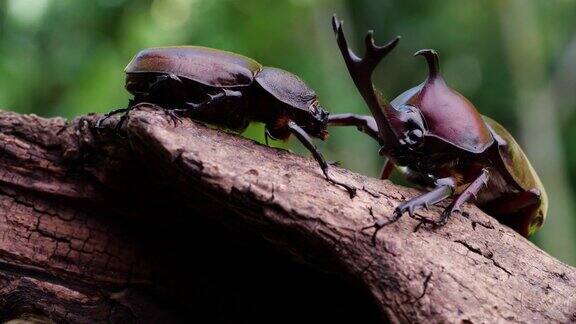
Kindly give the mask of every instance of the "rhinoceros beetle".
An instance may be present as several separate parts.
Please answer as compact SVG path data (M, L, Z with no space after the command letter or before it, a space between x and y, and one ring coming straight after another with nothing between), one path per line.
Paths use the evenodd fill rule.
M365 40L366 52L363 58L358 57L347 45L341 22L334 16L332 22L338 45L352 79L371 111L373 117L351 115L339 121L339 125L356 125L380 142L380 154L389 157L382 175L387 178L393 166L398 166L408 179L419 186L432 190L400 204L389 219L384 218L362 230L374 228L373 243L380 228L395 222L406 212L412 217L422 222L439 226L444 225L452 213L459 210L464 202L474 202L479 208L492 215L525 237L529 236L542 226L546 216L548 203L546 192L537 174L518 144L507 130L494 120L480 114L472 103L448 86L440 74L438 54L432 49L419 50L415 55L425 57L430 72L424 82L406 91L389 103L373 85L371 77L376 66L398 44L399 36L384 46L375 45L372 30L368 33ZM435 204L450 197L455 197L444 210L439 220L435 221L413 214L417 210Z
M327 136L328 113L321 107L314 91L295 75L281 69L263 66L250 58L230 52L197 46L177 46L145 49L138 53L126 67L126 88L134 97L130 102L129 107L115 110L103 116L97 123L97 128L106 119L117 113L125 113L116 126L120 127L127 117L127 112L142 103L147 102L161 105L175 119L182 115L218 126L241 132L245 129L252 120L265 123L265 139L268 144L268 138L286 140L293 134L311 152L329 181L345 188L352 198L355 194L355 189L351 186L333 179L328 172L329 165L312 142L310 136L325 140Z

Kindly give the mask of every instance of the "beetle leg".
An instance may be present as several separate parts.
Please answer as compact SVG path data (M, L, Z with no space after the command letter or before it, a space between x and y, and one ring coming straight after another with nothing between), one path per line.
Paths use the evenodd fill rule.
M169 109L165 109L166 114L170 117L175 127L177 123L182 123L182 121L179 115L177 114L182 113L189 111L187 110L189 109L175 108L171 108Z
M130 108L119 108L121 109L116 109L109 112L105 114L97 120L96 124L96 128L99 129L100 129L103 122L108 119L114 115L127 112Z
M381 144L379 136L378 128L375 120L372 116L364 115L359 115L347 113L345 114L341 114L329 115L328 120L328 126L356 126L358 130L368 135Z
M116 125L114 128L114 132L118 135L122 126L126 121L128 117L129 112L133 109L139 105L137 105L127 108L123 115L121 116Z
M131 99L130 101L129 106L130 107L117 109L110 112L99 118L96 124L96 128L99 129L101 128L101 124L107 119L114 115L121 113L123 113L123 114L118 121L115 127L114 128L114 133L118 133L123 124L126 120L130 111L138 106L140 104L133 105L133 101Z
M101 124L107 119L114 115L121 113L125 113L119 120L115 127L115 131L118 132L127 118L128 112L136 107L143 102L135 103L135 100L130 100L127 108L123 108L114 110L106 114L99 119L96 124L96 128L101 128ZM155 90L161 83L169 79L177 81L182 82L178 77L172 74L167 75L160 75L156 77L149 87L151 92Z
M394 163L389 159L388 159L383 167L381 171L380 178L382 180L389 179L390 175L394 169Z
M268 147L269 145L269 139L276 140L278 140L273 136L271 135L268 128L266 126L264 132L265 142Z
M329 115L328 120L328 126L356 126L358 130L368 135L381 144L382 144L380 139L377 125L374 117L367 115L359 115L348 113L343 114L339 114ZM381 172L380 179L388 179L390 175L394 168L394 165L391 160L387 160Z
M315 159L319 164L327 180L332 183L341 186L347 190L352 199L356 194L356 189L350 185L334 180L330 175L328 171L329 169L329 165L313 143L309 136L302 128L292 121L289 121L287 126L291 133L295 135L302 144L311 152Z
M118 134L119 133L122 126L126 121L128 118L129 112L140 107L141 105L145 105L148 103L144 102L140 102L134 105L132 101L131 101L129 106L125 111L123 115L122 115L114 128L114 132Z
M441 226L445 225L448 219L454 211L460 211L460 208L463 203L470 201L476 198L477 193L485 186L485 184L489 179L489 172L487 169L483 169L480 175L461 193L455 198L443 212L440 219L435 222L426 220L425 222L431 223L437 226Z
M172 73L168 73L170 74L166 74L158 75L154 80L149 86L150 92L153 92L156 88L156 87L160 85L164 82L168 80L172 80L177 82L182 83L182 81L179 77Z
M204 108L223 101L230 98L238 98L242 97L242 93L239 91L230 90L226 89L221 89L221 91L215 94L211 94L207 93L208 98L202 102L197 104L192 102L185 103L190 107L194 109L199 109Z
M456 185L456 181L452 178L441 178L436 183L436 188L431 191L404 202L397 206L391 218L390 219L382 218L372 225L365 227L360 230L363 232L371 228L376 229L372 235L372 243L376 244L376 236L379 230L386 226L398 221L405 212L408 212L409 216L415 219L422 221L423 217L418 217L414 215L415 211L422 208L428 208L428 206L433 205L453 195Z

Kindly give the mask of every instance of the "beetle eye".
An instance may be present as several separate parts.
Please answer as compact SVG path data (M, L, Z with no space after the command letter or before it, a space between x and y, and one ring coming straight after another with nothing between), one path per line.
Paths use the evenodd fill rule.
M408 133L408 136L412 141L417 142L423 137L423 133L422 130L418 129L414 129Z
M400 143L404 145L415 146L420 146L423 142L425 130L425 124L423 119L419 111L416 107L409 105L403 105L399 107L399 110L403 112L401 120L402 120L403 134L404 138L400 140Z
M404 145L417 146L418 146L423 143L423 131L420 129L414 129L405 133L405 138L399 142L406 144Z
M318 101L314 101L309 107L309 109L312 113L316 114L318 111Z

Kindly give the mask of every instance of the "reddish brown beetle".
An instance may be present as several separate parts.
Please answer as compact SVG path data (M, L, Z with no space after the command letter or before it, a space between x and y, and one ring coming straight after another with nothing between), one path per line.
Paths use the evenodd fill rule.
M220 50L196 46L178 46L146 49L138 53L126 67L126 88L134 97L128 108L115 110L102 117L98 122L98 128L104 120L117 113L125 113L117 125L121 126L127 116L126 113L140 103L148 102L160 105L174 118L181 114L218 126L242 132L252 120L265 123L265 138L267 143L269 137L282 140L288 139L291 134L295 135L314 156L329 182L345 187L352 198L355 194L355 188L332 178L329 173L329 165L312 142L310 136L324 140L328 135L327 129L328 113L320 106L315 92L294 74L277 68L265 67L250 58L237 54Z
M406 212L412 217L426 223L444 225L452 213L459 210L464 202L472 201L483 210L497 218L524 236L529 236L542 226L546 216L548 201L544 188L538 176L520 147L511 135L497 122L479 114L474 105L460 94L447 86L439 71L438 54L432 50L422 50L414 54L423 56L428 63L429 75L423 83L406 91L389 103L373 85L371 78L375 67L398 43L399 37L382 47L374 45L373 32L369 32L365 40L366 48L365 57L359 59L348 47L340 21L334 15L333 26L339 47L353 81L369 107L374 117L348 115L347 119L333 122L342 125L356 125L379 141L381 145L380 154L389 158L382 177L386 179L394 164L401 170L412 182L432 190L398 205L390 219L380 219L375 224L364 229L374 228L373 241L379 229L396 221ZM418 209L425 208L453 196L453 200L444 211L437 222L413 214Z

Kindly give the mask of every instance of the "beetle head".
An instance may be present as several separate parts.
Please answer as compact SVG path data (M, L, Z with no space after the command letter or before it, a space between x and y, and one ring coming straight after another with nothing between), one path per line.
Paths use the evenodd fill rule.
M405 102L399 102L395 99L392 103L383 107L384 115L386 119L386 126L390 128L384 132L380 129L381 142L382 146L380 150L380 154L392 158L397 165L406 165L409 161L414 160L415 156L420 155L424 149L425 139L428 132L425 118L418 107Z
M424 137L427 131L425 121L418 108L409 104L403 104L393 107L394 112L388 112L386 115L396 138L396 145L409 150L414 150L423 145L424 141Z
M310 135L317 138L324 140L329 136L327 129L328 119L329 114L315 99L309 107L308 111L302 110L296 112L298 113L294 117L296 123L300 126Z

